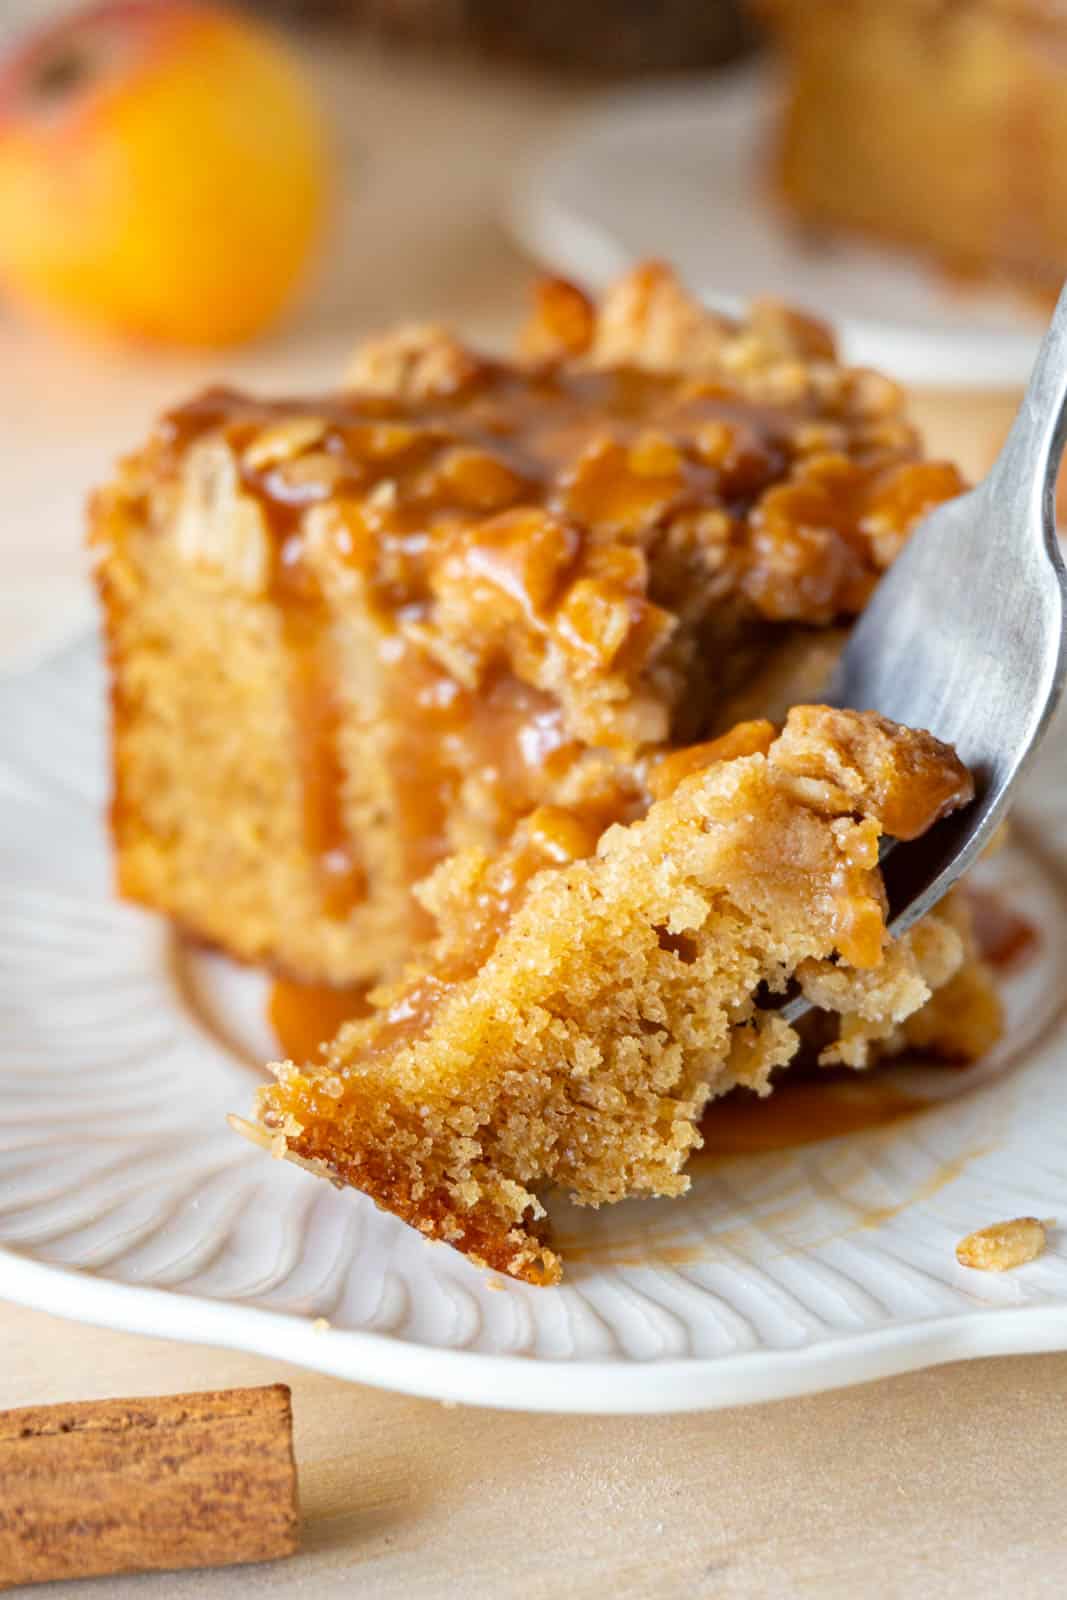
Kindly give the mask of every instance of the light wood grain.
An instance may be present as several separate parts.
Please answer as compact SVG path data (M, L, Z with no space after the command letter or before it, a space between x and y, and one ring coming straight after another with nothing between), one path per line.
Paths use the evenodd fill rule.
M553 1418L455 1408L378 1392L237 1353L134 1338L10 1307L0 1309L0 1406L113 1394L284 1381L291 1384L303 1520L300 1555L278 1566L110 1580L110 1600L245 1600L249 1596L376 1600L604 1600L672 1600L683 1595L729 1600L922 1600L972 1600L989 1595L1021 1600L1062 1594L1064 1493L1067 1488L1067 1355L980 1361L816 1397L718 1413L670 1418ZM100 1585L75 1583L62 1589L63 1600L98 1600Z

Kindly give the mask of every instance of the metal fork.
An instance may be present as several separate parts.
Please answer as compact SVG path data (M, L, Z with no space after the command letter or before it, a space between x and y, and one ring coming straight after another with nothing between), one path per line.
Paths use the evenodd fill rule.
M977 488L933 510L915 530L856 625L824 697L832 705L877 711L898 722L928 730L955 747L975 778L975 801L916 841L892 846L882 861L893 933L902 933L933 907L981 852L1004 814L1024 766L1040 742L1062 693L1065 671L1067 577L1056 537L1054 500L1057 473L1067 434L1067 288L1063 290L1040 348L1020 410L994 467ZM801 996L783 1006L782 1016L792 1021L809 1008Z

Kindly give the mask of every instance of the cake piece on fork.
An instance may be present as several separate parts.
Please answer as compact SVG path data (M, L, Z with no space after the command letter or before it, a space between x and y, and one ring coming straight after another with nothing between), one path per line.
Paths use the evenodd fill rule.
M688 1187L683 1165L700 1139L696 1124L708 1100L741 1083L766 1093L771 1072L791 1060L799 1038L768 1001L792 980L838 1020L824 1057L862 1067L872 1040L893 1035L961 965L964 944L951 919L936 913L899 941L889 937L878 853L883 833L908 840L972 796L972 780L949 747L874 716L811 706L793 709L780 736L768 722L746 722L710 745L666 757L648 778L657 799L644 819L597 834L580 817L549 806L533 812L501 853L464 852L440 868L421 892L441 931L400 981L377 995L372 1016L346 1024L316 1063L276 1067L277 1082L259 1093L257 1137L274 1151L364 1192L431 1238L448 1241L477 1262L535 1283L556 1283L562 1270L548 1230L541 1191L556 1185L590 1206L638 1195L676 1196Z

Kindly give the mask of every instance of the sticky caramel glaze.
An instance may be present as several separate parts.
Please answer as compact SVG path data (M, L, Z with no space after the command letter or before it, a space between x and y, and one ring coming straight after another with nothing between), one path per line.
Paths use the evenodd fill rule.
M876 1068L860 1074L853 1072L835 1074L824 1068L811 1077L794 1067L780 1077L770 1098L762 1098L746 1088L738 1088L709 1105L700 1123L703 1146L690 1160L690 1171L705 1163L720 1163L724 1158L785 1150L890 1124L924 1110L929 1103L904 1091Z
M321 1045L329 1041L344 1023L368 1012L367 985L346 988L298 983L290 980L278 979L271 984L268 1002L268 1020L283 1053L291 1059L307 1062L314 1059Z
M365 495L384 479L396 483L398 502L413 513L410 533L426 532L441 513L484 514L508 504L537 505L584 526L638 529L645 513L714 505L743 518L771 484L784 491L767 508L759 543L770 545L803 516L823 538L828 530L866 563L866 546L874 536L890 539L914 521L917 504L942 499L963 487L953 469L941 463L917 461L911 432L887 437L865 417L826 419L812 395L780 405L754 401L719 381L625 369L590 371L547 366L525 369L482 360L476 375L455 392L419 402L347 393L265 401L217 388L166 414L157 428L157 444L175 460L208 433L220 433L239 450L270 426L305 418L322 424L320 449L333 460L329 478L301 480L275 468L246 471L246 483L271 507L299 509L339 494ZM820 468L801 485L785 483L791 465L801 457L818 458ZM492 457L491 470L450 457L455 450ZM641 446L638 457L626 462L615 447ZM570 471L592 445L597 447L579 474ZM817 597L800 593L793 601L809 611ZM818 448L814 448L811 423L819 423ZM416 567L425 543L410 553ZM848 553L836 551L839 568Z
M304 844L317 869L322 909L328 917L343 918L366 897L367 875L345 822L343 803L344 774L339 752L340 709L335 692L336 677L329 648L329 634L321 604L291 601L282 606L283 629L290 666L290 696L303 801Z
M653 767L649 776L649 787L653 799L660 799L673 792L682 780L716 762L758 753L765 756L778 733L776 727L767 719L756 719L739 723L725 733L712 740L685 747L662 758Z
M681 623L695 623L693 651L710 658L723 687L748 629L795 621L819 626L859 610L914 516L961 486L951 469L915 461L911 435L884 436L861 411L828 423L812 395L778 406L755 402L721 382L628 369L593 371L550 365L522 368L471 358L454 390L420 402L350 394L266 403L217 389L166 416L158 429L155 448L176 471L189 448L207 435L225 440L240 463L242 485L261 505L273 548L273 592L288 640L308 850L318 864L324 911L344 918L366 893L365 873L346 831L328 612L308 546L308 509L330 509L330 559L349 568L381 630L390 760L403 818L406 877L414 883L449 850L447 823L462 785L473 777L496 838L505 838L516 818L549 797L582 750L617 743L625 756L641 743L699 738L704 689L693 652L665 668L660 664ZM601 697L577 740L560 679L578 687L607 676L632 688L639 705L631 719L615 693ZM628 819L640 808L632 776L601 804L605 820ZM278 449L263 448L273 431L291 435ZM825 453L812 456L812 422Z
M390 656L384 715L394 732L391 759L407 852L407 877L417 882L448 852L447 822L463 777L477 772L504 831L534 806L546 778L563 770L579 747L563 733L561 710L548 696L503 672L477 691L465 689L416 648L399 642Z

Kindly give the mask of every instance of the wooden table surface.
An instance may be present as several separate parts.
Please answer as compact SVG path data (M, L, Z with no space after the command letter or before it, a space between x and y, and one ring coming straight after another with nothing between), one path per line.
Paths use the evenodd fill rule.
M608 1419L554 1418L466 1410L377 1392L249 1356L84 1327L0 1303L0 1406L282 1381L292 1384L304 1520L302 1553L290 1562L260 1568L137 1577L70 1586L68 1593L152 1599L359 1595L381 1600L488 1596L761 1597L1060 1596L1066 1591L1067 1355L977 1361L816 1397L705 1415ZM0 663L17 664L92 615L80 550L82 497L111 457L141 434L149 412L176 394L225 371L267 388L330 382L354 333L400 316L444 315L483 339L500 340L520 309L528 273L499 221L515 164L587 96L466 68L433 72L365 55L342 70L329 59L319 69L336 113L350 185L337 247L303 315L274 341L229 359L141 358L57 343L12 321L0 324L0 450L8 483L0 536ZM917 407L935 442L979 467L1011 407L1010 396L925 396Z

